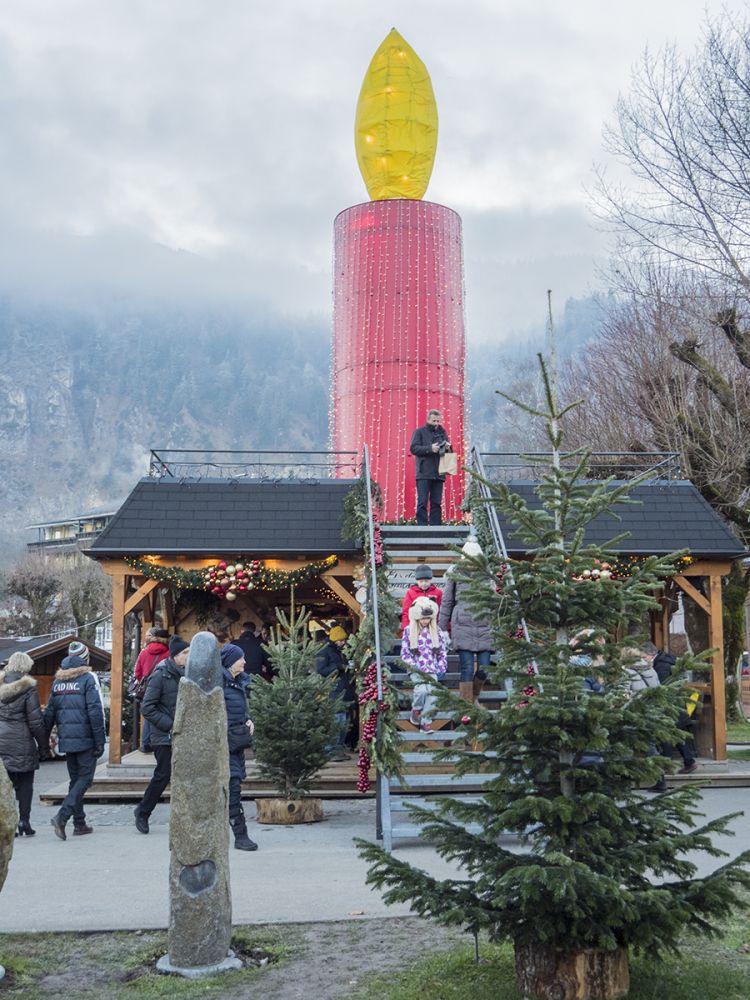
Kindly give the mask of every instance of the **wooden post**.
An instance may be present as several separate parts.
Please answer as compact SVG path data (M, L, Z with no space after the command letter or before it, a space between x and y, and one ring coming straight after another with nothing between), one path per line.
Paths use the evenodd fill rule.
M726 713L724 649L722 609L722 591L721 576L712 574L709 578L710 587L709 636L709 646L716 649L711 658L712 669L711 678L711 685L714 743L714 756L717 761L727 760L726 739Z
M127 586L127 577L116 575L112 577L112 644L109 733L109 764L120 764L122 756L121 740L123 705L124 641L125 607L125 597Z

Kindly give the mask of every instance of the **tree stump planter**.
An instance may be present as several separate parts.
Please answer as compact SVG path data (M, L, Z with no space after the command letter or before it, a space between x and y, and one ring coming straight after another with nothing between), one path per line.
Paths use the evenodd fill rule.
M622 948L612 951L601 949L588 949L576 952L561 952L548 945L515 945L515 966L518 989L527 997L536 1000L612 1000L625 996L629 990L629 963L627 948Z
M256 803L256 818L258 823L267 824L282 824L286 825L319 822L324 818L322 800L318 798L291 799L275 798L257 798Z

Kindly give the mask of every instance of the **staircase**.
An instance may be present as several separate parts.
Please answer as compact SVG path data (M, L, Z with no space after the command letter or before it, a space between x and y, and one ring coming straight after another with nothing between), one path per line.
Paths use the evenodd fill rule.
M463 738L464 732L455 728L450 713L437 713L433 720L434 734L423 734L410 722L411 686L409 675L393 670L390 678L400 689L400 708L397 724L404 768L402 780L381 775L378 780L378 836L382 838L385 849L391 851L394 840L419 837L422 829L409 817L408 805L417 805L429 808L435 795L444 794L478 797L484 784L493 774L454 775L450 760L434 761L435 751L451 746L454 741ZM381 530L384 549L390 561L389 578L391 592L400 604L408 587L414 582L414 572L419 564L427 564L432 568L435 584L441 588L446 571L461 555L455 550L463 544L469 533L468 527L451 525L425 527L382 525ZM448 672L443 677L443 684L471 700L472 684L460 685L457 653L448 653ZM482 705L490 710L498 708L507 695L505 691L482 690L479 696ZM392 664L399 657L393 655L382 657L386 664Z

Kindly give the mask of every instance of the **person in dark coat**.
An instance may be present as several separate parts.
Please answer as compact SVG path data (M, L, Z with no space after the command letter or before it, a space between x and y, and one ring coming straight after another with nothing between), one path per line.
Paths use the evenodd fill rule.
M150 727L150 741L156 760L156 766L142 799L134 810L136 830L144 834L149 834L149 818L171 778L172 742L172 732L180 680L184 675L190 644L176 635L169 640L169 657L159 662L151 674L142 705L142 712Z
M19 819L16 836L33 836L35 831L30 824L30 815L33 793L34 772L38 769L40 756L46 756L48 739L40 708L36 680L29 675L34 661L26 652L16 651L10 657L5 671L0 673L0 755L12 784L18 805Z
M138 681L148 681L157 664L169 656L169 635L168 630L152 627L147 630L145 637L146 642L143 648L139 653L134 666L134 678ZM152 748L150 737L150 725L144 716L141 735L141 751L146 752L151 752ZM142 713L142 698L141 700L141 715Z
M250 675L261 675L267 678L270 676L270 658L265 646L261 642L260 636L256 635L256 626L254 622L249 621L242 624L243 630L239 637L232 642L243 651L245 662L244 671Z
M243 726L247 728L250 737L255 729L248 713L247 695L249 676L244 672L245 661L242 649L237 645L230 643L222 648L220 652L223 671L223 686L227 717L228 738ZM237 850L256 851L259 846L247 835L247 827L241 800L241 782L246 777L245 756L245 747L229 752L229 821L234 837L234 845Z
M413 433L410 446L410 453L416 456L416 477L417 497L416 520L418 525L442 525L442 500L445 476L439 473L439 463L441 454L452 451L451 443L445 430L441 425L442 415L440 411L432 409L428 412L425 425L416 429Z
M331 700L341 699L345 707L335 713L338 730L337 743L329 748L330 759L337 762L348 760L349 756L345 743L349 727L349 714L356 699L356 692L353 678L344 659L342 650L347 640L347 634L341 626L333 626L328 635L328 640L317 655L316 662L316 672L323 677L336 676L330 692Z
M87 664L80 657L66 656L55 676L48 703L42 716L48 733L57 725L60 752L65 753L70 782L68 794L51 822L57 838L67 840L65 827L69 817L73 817L75 835L92 834L93 828L86 823L83 801L85 793L93 780L97 760L103 752L105 741L104 721L98 687Z

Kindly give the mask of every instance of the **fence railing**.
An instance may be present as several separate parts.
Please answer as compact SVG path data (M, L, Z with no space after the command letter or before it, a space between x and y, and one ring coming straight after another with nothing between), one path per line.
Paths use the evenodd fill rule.
M613 476L617 479L630 479L644 474L658 480L672 480L681 478L680 457L678 452L591 452L587 478L594 480L601 480ZM481 457L487 477L492 481L537 480L547 471L551 462L551 454L542 452L522 454L510 452L482 452ZM562 468L573 468L578 464L575 458L562 460Z
M266 481L302 480L337 478L357 478L359 474L359 457L357 452L342 451L210 450L151 449L148 475L154 478L195 479L213 478L232 479L250 479Z

